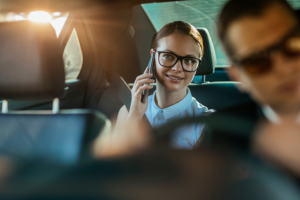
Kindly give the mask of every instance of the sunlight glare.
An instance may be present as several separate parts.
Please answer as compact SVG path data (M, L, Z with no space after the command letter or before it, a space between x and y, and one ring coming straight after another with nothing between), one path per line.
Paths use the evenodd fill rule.
M14 15L13 18L15 21L26 20L22 15Z
M51 22L50 22L54 29L55 29L57 37L58 37L66 21L67 17L68 16L63 16L65 17L61 17L51 20Z
M52 16L48 13L44 11L33 11L35 12L31 12L28 16L28 19L35 22L50 22L52 18Z

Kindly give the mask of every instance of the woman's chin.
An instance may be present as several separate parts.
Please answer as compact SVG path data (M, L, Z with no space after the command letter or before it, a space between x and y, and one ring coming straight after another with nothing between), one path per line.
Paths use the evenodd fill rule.
M158 84L164 87L167 91L171 91L173 92L178 91L182 89L187 87L188 86L188 82L184 81L183 81L179 83L173 83L167 80L161 79L157 79L157 84Z
M178 91L186 87L186 86L179 84L167 84L164 86L166 89L166 90L171 91L175 92L173 91Z

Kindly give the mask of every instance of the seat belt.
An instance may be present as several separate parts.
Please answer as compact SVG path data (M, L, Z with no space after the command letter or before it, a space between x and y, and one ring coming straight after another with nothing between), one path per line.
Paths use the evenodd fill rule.
M115 91L118 95L118 96L126 107L129 113L130 109L131 103L131 90L127 83L126 82L122 77L115 73L114 73L112 74L111 75L111 79L110 81L111 85ZM144 113L143 119L142 117L143 122L149 126L150 127L152 127L146 115Z

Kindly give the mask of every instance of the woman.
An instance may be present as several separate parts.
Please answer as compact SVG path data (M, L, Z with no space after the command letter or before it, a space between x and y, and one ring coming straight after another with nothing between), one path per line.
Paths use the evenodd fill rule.
M154 61L153 71L156 78L156 91L146 99L145 103L141 102L142 91L148 89L153 89L152 85L145 85L146 83L150 84L155 82L152 78L153 74L148 74L148 67L143 74L137 77L132 89L132 100L129 114L125 106L120 109L117 121L117 127L128 120L137 122L141 121L145 113L152 127L156 127L165 123L172 119L196 116L200 115L204 112L208 112L207 108L198 102L192 96L188 86L193 79L197 69L200 65L203 54L203 42L200 34L195 27L187 23L180 21L176 21L165 26L153 37L150 54L154 53ZM175 132L172 137L173 146L180 148L193 148L196 144L204 128L204 124L195 124L183 127Z

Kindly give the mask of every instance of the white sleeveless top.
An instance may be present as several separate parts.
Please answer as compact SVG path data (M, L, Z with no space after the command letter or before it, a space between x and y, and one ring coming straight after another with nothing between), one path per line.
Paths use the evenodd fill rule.
M189 89L188 88L188 93L184 99L177 103L171 106L164 109L160 109L156 104L154 98L156 91L148 97L148 102L149 100L148 107L146 113L145 113L149 121L153 128L157 127L175 119L189 117L195 117L200 115L204 112L209 112L208 108L201 104L194 98L193 98ZM191 149L195 146L204 128L205 124L201 123L197 123L195 124L187 125L178 129L173 133L172 138L172 146L176 148Z

